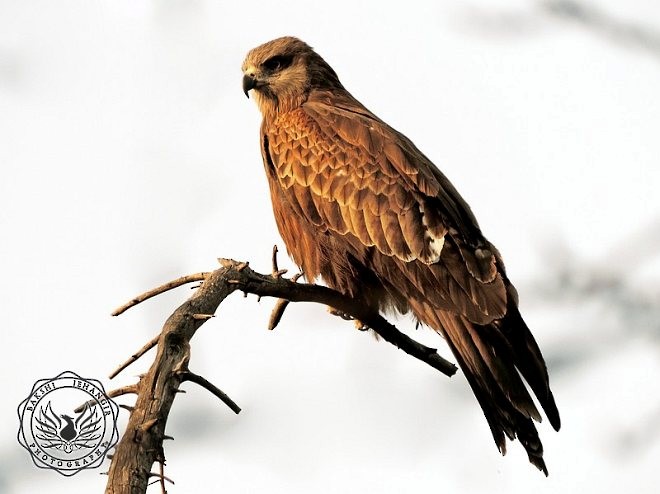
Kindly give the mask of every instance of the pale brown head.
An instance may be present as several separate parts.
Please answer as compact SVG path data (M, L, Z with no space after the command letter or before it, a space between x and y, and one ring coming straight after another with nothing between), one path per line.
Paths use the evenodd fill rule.
M296 108L306 101L311 91L342 88L335 72L308 44L294 37L282 37L268 42L253 49L248 53L242 66L243 75L243 89L246 95L252 90L259 108L264 116L271 116L275 113L282 113Z

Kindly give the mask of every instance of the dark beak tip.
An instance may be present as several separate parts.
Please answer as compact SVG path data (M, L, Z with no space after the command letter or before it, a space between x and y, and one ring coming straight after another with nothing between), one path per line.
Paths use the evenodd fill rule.
M256 87L256 81L254 77L247 74L243 76L242 84L242 88L244 93L249 100L249 91L254 88Z

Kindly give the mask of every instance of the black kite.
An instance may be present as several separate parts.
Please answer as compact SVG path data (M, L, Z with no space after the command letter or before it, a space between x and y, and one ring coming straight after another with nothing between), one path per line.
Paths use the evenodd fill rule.
M546 366L539 348L519 312L516 290L507 277L500 253L483 235L470 208L449 181L412 142L369 111L342 86L334 70L307 44L291 36L267 42L249 52L243 65L243 86L246 96L251 89L263 116L261 139L263 160L269 183L275 219L289 253L311 281L320 276L328 286L356 298L375 310L411 311L417 319L444 336L482 408L500 452L506 453L506 438L518 438L528 453L530 462L547 474L542 446L533 420L540 421L541 416L522 379L527 382L556 431L560 427L560 417L550 388Z

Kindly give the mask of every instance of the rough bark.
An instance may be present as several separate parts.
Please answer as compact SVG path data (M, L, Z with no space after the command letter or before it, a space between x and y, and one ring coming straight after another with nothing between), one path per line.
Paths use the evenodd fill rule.
M166 478L163 473L165 428L170 410L181 383L185 381L195 382L217 396L237 414L241 409L223 392L205 379L189 371L190 341L199 327L212 317L221 302L234 291L278 298L294 302L302 301L323 303L362 322L387 341L450 377L455 373L456 367L438 355L434 349L422 345L400 332L380 315L370 311L350 298L323 286L299 283L282 278L274 263L273 275L264 275L251 270L247 264L227 259L219 259L222 267L210 273L201 273L181 278L136 298L116 311L116 315L150 297L184 283L201 280L201 287L167 319L159 336L148 343L113 373L113 377L141 356L150 348L157 344L157 354L149 370L134 387L122 388L129 391L109 395L136 393L137 399L134 407L127 407L130 411L129 422L112 458L106 492L114 494L144 493L151 479L159 480L164 493ZM154 462L160 462L160 472L150 472ZM283 311L282 304L278 304L278 319Z

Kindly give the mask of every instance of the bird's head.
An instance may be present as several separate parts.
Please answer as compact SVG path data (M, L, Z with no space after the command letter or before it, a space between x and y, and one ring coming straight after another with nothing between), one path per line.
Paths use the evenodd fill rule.
M306 43L294 37L282 37L268 42L253 49L248 53L242 66L243 76L243 90L248 97L251 89L261 112L265 116L289 111L301 105L307 98L310 92L315 89L328 89L342 87L333 69Z

